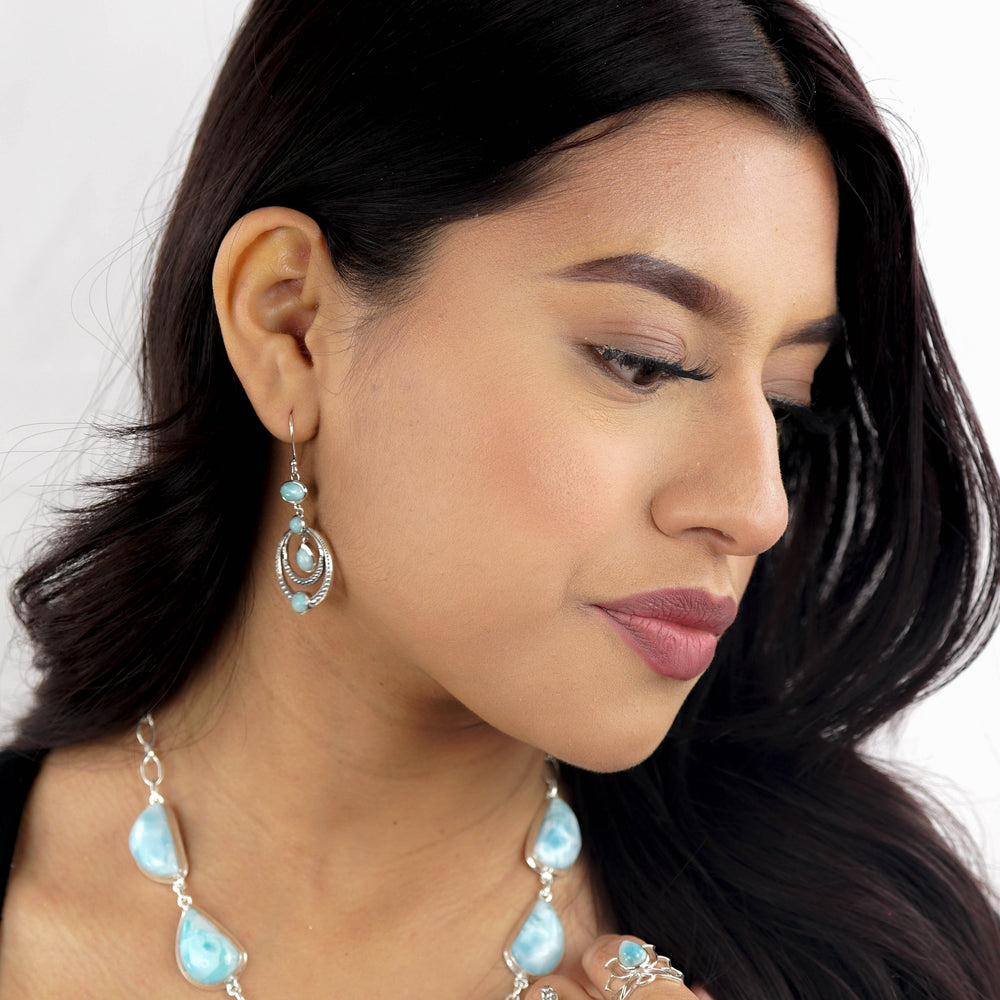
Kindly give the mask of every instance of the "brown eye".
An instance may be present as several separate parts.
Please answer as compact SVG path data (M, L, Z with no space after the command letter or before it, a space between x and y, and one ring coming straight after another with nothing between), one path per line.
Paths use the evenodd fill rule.
M702 382L712 376L703 366L695 368L686 368L677 362L640 355L605 346L595 351L605 370L615 377L640 390L651 390L663 382L678 379L689 379Z
M644 387L654 384L666 375L652 359L639 358L629 359L606 359L606 364L627 380Z

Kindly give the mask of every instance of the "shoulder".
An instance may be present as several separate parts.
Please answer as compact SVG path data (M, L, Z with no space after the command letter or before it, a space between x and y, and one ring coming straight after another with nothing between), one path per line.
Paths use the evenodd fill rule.
M127 862L128 809L116 807L120 780L113 756L91 749L58 750L28 761L0 754L0 812L6 825L13 825L11 857L3 875L9 875L0 923L0 997L29 996L42 1000L67 995L83 979L93 990L86 995L110 999L122 996L122 982L135 982L136 969L123 979L111 974L107 956L115 955L114 967L127 967L133 953L140 954L142 941L136 939L132 916L143 903L133 895L122 894L118 868ZM13 824L6 824L8 802L20 802ZM109 937L120 942L120 947L109 946Z

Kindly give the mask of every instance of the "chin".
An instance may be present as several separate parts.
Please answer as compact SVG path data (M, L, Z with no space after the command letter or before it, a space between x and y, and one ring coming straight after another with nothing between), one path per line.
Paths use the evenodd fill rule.
M666 730L659 729L654 733L633 730L629 731L618 730L609 734L607 739L598 739L566 741L561 746L547 745L542 748L558 760L584 770L600 773L609 773L626 770L640 764L653 754L666 736Z

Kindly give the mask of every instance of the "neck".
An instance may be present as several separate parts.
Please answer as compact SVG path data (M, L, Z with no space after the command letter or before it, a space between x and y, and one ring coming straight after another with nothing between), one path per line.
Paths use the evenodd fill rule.
M280 617L262 610L226 630L189 687L156 712L157 750L165 770L160 791L177 812L190 863L189 888L198 904L237 936L250 952L253 992L272 996L300 978L303 947L315 974L337 981L353 968L383 964L389 941L402 981L419 981L428 968L451 968L455 954L463 954L463 968L451 977L448 996L496 996L511 986L501 952L536 901L540 879L524 864L523 849L532 820L544 811L547 767L543 753L485 725L429 680L386 656L360 656L361 643L318 616L305 628L279 603ZM554 901L566 932L565 970L576 970L583 950L602 926L583 862L558 879ZM144 794L134 770L138 749L130 737L129 766L109 777L108 799L134 820ZM137 875L125 884L137 900L165 892ZM164 905L160 935L170 938L170 905ZM115 839L124 841L123 822L113 820ZM330 950L330 942L349 942L349 952ZM95 827L103 844L108 834L98 817Z
M247 930L247 941L278 941L273 928L322 927L325 940L351 939L358 951L409 935L432 914L444 939L460 943L477 971L461 989L507 980L500 956L536 899L538 880L524 863L522 852L532 819L547 809L544 755L475 720L439 694L430 699L415 686L378 697L385 681L373 667L362 682L342 664L300 651L285 659L286 671L268 654L266 671L256 657L244 654L231 663L220 657L201 682L161 713L158 727L168 774L161 790L181 815L186 837L202 857L217 859L203 878L193 861L191 880L205 886L205 898L226 899ZM589 937L597 927L584 878L567 883L565 899L579 914L568 940ZM421 943L414 956L426 955L429 943ZM233 648L267 650L263 644Z
M156 716L166 773L163 793L183 811L192 842L225 830L232 850L233 815L245 837L238 850L250 870L267 870L277 883L297 876L304 864L317 873L330 866L341 880L343 852L352 853L351 870L359 886L379 887L383 874L422 856L425 871L435 870L434 857L453 859L469 852L480 866L493 855L505 866L522 850L524 836L544 797L544 754L492 729L419 678L400 683L400 674L346 655L332 656L330 649L351 650L349 636L335 643L323 632L263 629L248 621L223 644L193 685Z

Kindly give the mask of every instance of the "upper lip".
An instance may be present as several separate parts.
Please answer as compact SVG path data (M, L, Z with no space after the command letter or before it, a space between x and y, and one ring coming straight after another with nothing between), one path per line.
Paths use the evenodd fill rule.
M719 637L731 624L737 615L737 603L730 597L721 597L701 590L691 589L662 589L633 595L616 601L600 602L595 605L606 611L624 615L663 620L686 627L711 633Z

